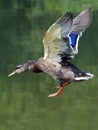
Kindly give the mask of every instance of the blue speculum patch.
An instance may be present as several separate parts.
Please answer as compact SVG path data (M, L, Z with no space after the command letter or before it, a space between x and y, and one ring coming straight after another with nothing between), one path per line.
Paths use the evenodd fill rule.
M77 42L78 34L71 32L69 36L70 38L72 48L73 46L74 48Z

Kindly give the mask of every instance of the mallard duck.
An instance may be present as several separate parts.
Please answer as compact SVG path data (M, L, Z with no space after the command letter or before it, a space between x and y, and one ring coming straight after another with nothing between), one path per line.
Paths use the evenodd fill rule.
M32 71L35 73L39 73L44 72L48 74L53 77L53 79L57 81L59 85L58 85L57 89L59 89L54 93L49 95L49 97L53 97L59 95L63 89L71 83L75 81L75 82L84 81L93 78L94 76L93 74L82 71L71 63L70 64L69 60L73 59L78 52L78 43L79 39L82 35L82 34L87 28L90 24L92 20L92 13L91 8L88 8L83 11L74 18L73 17L73 13L69 12L66 13L53 24L50 27L46 33L43 39L44 51L44 57L39 58L37 61L30 60L23 64L16 66L15 70L10 74L7 76L11 76L15 74L19 74L25 71L31 70Z

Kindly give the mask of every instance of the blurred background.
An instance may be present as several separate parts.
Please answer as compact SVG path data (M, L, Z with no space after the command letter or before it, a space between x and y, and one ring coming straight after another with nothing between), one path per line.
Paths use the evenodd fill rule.
M98 78L97 80L98 74L97 70L98 68L98 58L97 60L98 52L98 18L98 0L36 0L0 0L0 130L63 130L98 130ZM44 73L40 74L33 74L32 72L28 72L8 78L7 76L14 68L18 64L23 63L28 60L37 59L43 55L43 47L42 40L46 30L50 27L50 25L67 11L72 11L75 17L79 12L89 7L91 7L93 11L93 20L91 25L86 31L81 38L79 42L79 53L72 62L78 67L84 71L93 73L95 76L94 78L88 81L79 83L74 83L65 89L60 96L52 98L48 98L48 95L56 91L53 87L57 86L57 83L48 75Z

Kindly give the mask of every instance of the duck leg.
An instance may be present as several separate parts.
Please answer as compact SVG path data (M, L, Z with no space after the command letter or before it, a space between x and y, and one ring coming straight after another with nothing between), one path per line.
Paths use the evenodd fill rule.
M58 91L55 93L49 95L48 97L53 97L58 95L62 92L63 88L70 84L69 82L65 83L61 86L56 87L58 88Z

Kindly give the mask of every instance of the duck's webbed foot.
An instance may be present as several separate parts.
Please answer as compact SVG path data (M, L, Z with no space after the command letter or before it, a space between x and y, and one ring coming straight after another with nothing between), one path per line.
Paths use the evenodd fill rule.
M52 97L56 96L61 93L61 92L63 89L63 87L59 86L59 88L57 92L49 95L48 97Z
M58 88L58 91L55 93L49 95L48 97L54 97L60 94L64 88L65 87L71 83L67 82L68 83L65 83L61 86L56 87Z

